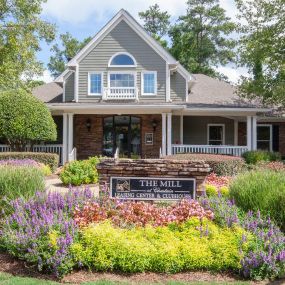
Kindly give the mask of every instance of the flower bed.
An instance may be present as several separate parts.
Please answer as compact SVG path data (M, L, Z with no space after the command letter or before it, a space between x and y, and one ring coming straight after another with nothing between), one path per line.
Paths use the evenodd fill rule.
M3 220L0 236L0 242L2 249L36 266L41 271L54 272L57 276L61 276L72 270L82 267L101 271L143 272L145 271L173 273L188 270L209 270L216 271L230 270L236 272L240 272L243 276L255 279L278 277L284 273L285 263L285 242L284 235L270 220L250 214L246 216L230 201L221 197L201 197L199 201L185 200L172 205L153 205L141 202L123 202L111 200L105 196L95 199L87 188L83 193L73 189L65 196L57 193L44 194L40 193L27 202L21 199L15 200L13 204L14 212Z

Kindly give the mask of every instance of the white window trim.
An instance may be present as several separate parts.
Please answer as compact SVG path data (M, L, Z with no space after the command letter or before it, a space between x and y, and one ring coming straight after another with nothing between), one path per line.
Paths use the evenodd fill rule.
M141 74L141 95L144 96L156 96L157 94L157 71L142 71ZM154 74L154 80L155 86L154 93L144 93L144 74Z
M137 88L137 72L135 71L130 71L122 70L124 71L119 70L117 71L109 71L107 76L108 78L107 77L108 83L108 89L111 88L110 83L110 75L115 74L127 74L134 75L134 87L116 87L119 88Z
M121 67L125 68L132 67L137 67L137 63L135 59L130 53L126 52L118 52L114 54L110 59L108 63L108 67L117 67L121 68ZM135 65L111 65L112 60L117 56L119 55L126 55L128 56L133 60L134 64Z
M207 144L210 145L209 140L210 142L210 127L215 126L221 126L222 128L223 133L222 136L222 145L225 145L225 124L207 124Z
M270 139L269 144L270 142L270 147L269 151L273 152L271 151L273 151L273 128L272 124L257 124L257 130L259 126L260 127L269 127L270 129ZM261 140L258 140L258 136L256 136L256 144L257 146L257 142ZM266 141L264 140L263 140L261 141Z
M102 95L104 91L104 72L98 71L91 71L93 72L88 72L88 96L102 96ZM100 74L101 76L101 93L91 93L90 90L91 85L90 78L90 76L93 74Z

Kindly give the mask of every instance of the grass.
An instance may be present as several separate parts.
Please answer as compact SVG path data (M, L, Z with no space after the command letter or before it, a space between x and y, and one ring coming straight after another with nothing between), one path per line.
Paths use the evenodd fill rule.
M0 285L57 285L62 284L62 283L32 278L24 277L20 277L14 276L10 274L0 272ZM214 282L195 282L191 283L177 282L171 282L171 281L165 284L170 285L187 285L185 284L194 285L248 285L251 283L247 282L222 282L218 283ZM128 283L121 282L101 281L95 281L97 282L92 282L82 283L82 285L114 285L119 284L124 285L128 285ZM69 283L69 285L73 285L71 284Z

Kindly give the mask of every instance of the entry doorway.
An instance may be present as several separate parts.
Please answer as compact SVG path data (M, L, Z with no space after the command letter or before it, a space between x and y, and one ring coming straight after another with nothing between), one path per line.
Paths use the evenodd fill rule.
M131 116L110 116L104 118L103 129L103 155L108 156L113 156L118 147L119 152L119 156L123 158L139 158L141 154L141 121L139 117Z

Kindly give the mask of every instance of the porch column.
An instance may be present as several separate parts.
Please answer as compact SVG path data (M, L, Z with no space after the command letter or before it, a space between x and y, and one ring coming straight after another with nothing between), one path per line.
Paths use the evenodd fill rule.
M183 114L181 114L180 119L180 144L184 144L184 141L183 143L184 139L183 126Z
M252 150L252 118L251 116L247 116L247 146L248 150Z
M68 147L67 132L68 134L67 129L68 114L64 113L63 116L63 139L62 156L62 162L63 166L65 164L67 160Z
M253 116L252 119L252 150L256 150L257 148L257 120L256 116Z
M171 155L172 153L172 113L167 113L167 155Z
M238 146L238 121L236 120L234 120L234 145L237 146Z
M73 113L69 113L68 116L68 155L67 153L68 157L71 152L72 152L73 148L73 118L74 114ZM69 160L69 157L68 158Z
M162 146L161 151L162 156L165 156L166 154L166 114L164 113L162 113Z

